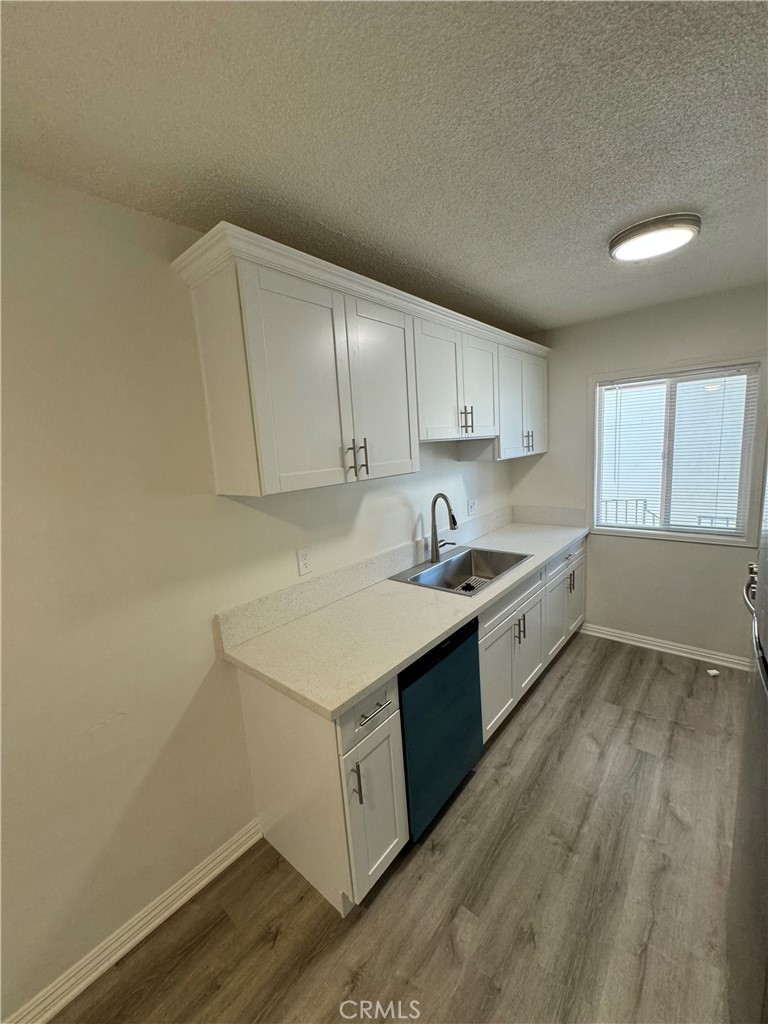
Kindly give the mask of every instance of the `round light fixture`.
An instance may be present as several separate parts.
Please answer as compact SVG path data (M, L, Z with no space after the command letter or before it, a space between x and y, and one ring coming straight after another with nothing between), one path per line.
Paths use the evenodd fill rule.
M701 232L701 219L698 215L690 213L680 213L656 217L634 225L620 232L612 238L609 244L609 253L612 259L621 262L632 262L653 258L675 250L687 244Z

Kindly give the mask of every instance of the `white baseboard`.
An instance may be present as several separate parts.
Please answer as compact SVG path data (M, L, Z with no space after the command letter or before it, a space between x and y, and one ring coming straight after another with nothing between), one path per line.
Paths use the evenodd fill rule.
M253 820L203 861L107 938L42 991L5 1020L5 1024L45 1024L100 976L263 836L258 820Z
M704 649L603 627L588 623L584 623L581 627L581 631L585 634L668 653L691 658L709 663L746 671L750 669L751 664L749 658Z

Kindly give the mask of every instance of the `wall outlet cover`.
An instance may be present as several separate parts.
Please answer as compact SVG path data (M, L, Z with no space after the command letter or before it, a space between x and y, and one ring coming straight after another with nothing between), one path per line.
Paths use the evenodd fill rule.
M309 548L305 548L296 550L299 574L301 576L308 574L312 572L311 554Z
M472 516L477 514L477 499L473 498L469 498L467 501L467 511L468 515Z

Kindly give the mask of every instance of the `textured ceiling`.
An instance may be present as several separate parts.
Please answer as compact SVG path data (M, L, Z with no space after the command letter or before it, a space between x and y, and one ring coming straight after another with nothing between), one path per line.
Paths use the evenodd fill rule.
M244 3L4 2L3 7L3 158L36 173L203 231L222 218L507 329L525 332L763 280L766 276L766 54L768 6L761 2L604 3ZM607 259L606 244L612 233L638 219L676 210L697 210L704 219L703 235L690 249L648 265L618 266Z

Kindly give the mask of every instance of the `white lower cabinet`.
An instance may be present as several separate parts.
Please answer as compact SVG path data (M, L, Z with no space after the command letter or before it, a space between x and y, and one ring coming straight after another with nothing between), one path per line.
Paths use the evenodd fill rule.
M543 669L545 662L543 647L544 627L545 593L541 591L519 608L519 620L517 645L513 649L513 681L521 696L535 680Z
M389 679L333 721L243 672L239 673L242 708L257 814L265 838L343 915L366 895L408 841L409 835L397 677Z
M546 584L545 646L546 661L555 656L567 640L580 626L584 617L585 593L585 560L581 556L577 561L568 563L567 571L562 571Z
M400 713L396 712L349 752L340 758L347 816L354 899L359 902L381 876L408 840L408 821L404 775Z
M481 700L484 742L488 739L503 721L519 699L513 684L513 649L516 639L517 619L513 614L480 641Z
M479 641L481 684L481 697L484 741L487 741L569 638L580 626L584 616L585 574L586 562L583 553L583 541L550 561L538 580L546 576L547 582L543 585L533 578L534 594L523 584L520 588L527 591L517 604L504 605L503 599L480 616L481 636ZM500 613L504 619L483 635L483 629L498 621Z
M568 582L570 577L568 573L562 573L547 583L546 590L545 636L544 644L547 661L556 655L566 641L567 636L565 623L566 619L566 603Z
M545 596L542 588L537 593L515 608L505 620L480 641L481 699L484 740L488 739L503 721L527 689L540 673L544 664L543 649Z
M569 637L576 631L583 621L585 610L585 574L586 564L584 558L580 558L568 574L569 581L566 588L565 603L565 622L566 636Z

